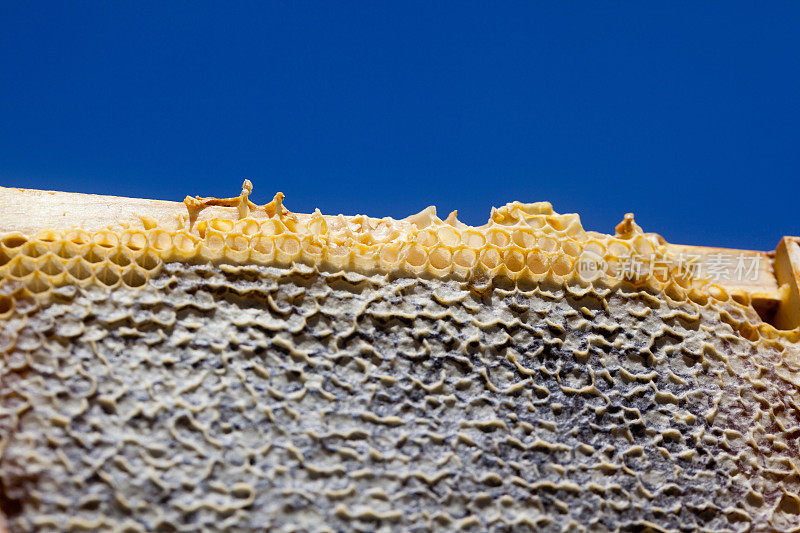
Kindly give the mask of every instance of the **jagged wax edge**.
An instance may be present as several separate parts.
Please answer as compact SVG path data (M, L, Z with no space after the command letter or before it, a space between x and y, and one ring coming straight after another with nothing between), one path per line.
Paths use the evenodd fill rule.
M142 287L168 261L277 265L304 264L322 269L470 280L478 287L500 282L534 286L544 284L646 290L676 301L690 300L704 306L710 301L736 306L743 318L739 327L749 339L785 337L800 338L800 330L780 331L760 320L745 296L728 294L724 288L689 271L680 270L661 236L643 232L628 214L613 235L585 231L577 214L557 214L548 202L525 203L513 202L492 210L488 223L475 227L459 222L455 211L442 221L432 206L403 220L354 216L292 213L283 206L281 192L265 206L257 206L247 199L252 187L246 181L241 195L230 199L186 198L188 217L179 217L177 229L164 227L144 216L139 227L122 226L90 231L79 229L44 229L31 236L16 232L0 236L0 319L28 306L25 302L46 303L58 287L95 283L105 287ZM197 213L210 206L236 207L237 219L213 218L197 222ZM626 261L639 260L640 268L623 279L619 275ZM600 268L587 274L585 267L594 264ZM656 261L672 268L651 268Z

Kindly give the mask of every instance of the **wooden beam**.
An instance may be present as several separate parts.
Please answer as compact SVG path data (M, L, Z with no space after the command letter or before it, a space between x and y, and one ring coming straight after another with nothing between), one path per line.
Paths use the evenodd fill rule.
M780 304L775 315L774 324L778 329L792 329L800 327L800 237L784 237L780 242L776 250L774 264L776 280L783 288L785 295Z

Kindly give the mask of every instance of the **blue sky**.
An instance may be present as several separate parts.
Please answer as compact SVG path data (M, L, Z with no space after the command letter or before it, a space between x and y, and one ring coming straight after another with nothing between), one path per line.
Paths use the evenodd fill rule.
M433 203L443 216L455 208L467 223L484 223L491 207L511 201L550 200L559 212L579 212L587 229L608 232L631 210L645 230L659 232L672 242L772 250L781 236L800 232L800 3L690 2L517 3L497 2L285 2L114 2L4 3L0 10L0 185L180 200L187 194L235 196L245 176L255 183L254 200L267 202L278 189L286 193L286 205L292 210L402 217Z

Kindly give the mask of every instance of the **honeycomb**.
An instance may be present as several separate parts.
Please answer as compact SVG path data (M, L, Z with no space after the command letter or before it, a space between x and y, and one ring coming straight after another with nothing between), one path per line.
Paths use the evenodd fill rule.
M281 194L264 207L250 203L247 186L238 199L187 198L188 217L172 228L145 219L137 226L0 234L0 507L12 531L196 531L200 530L351 531L470 530L481 531L800 531L800 393L800 330L782 331L762 322L746 298L684 271L643 267L627 277L618 275L626 258L669 259L663 240L625 219L614 236L584 231L578 215L558 215L548 203L512 203L493 211L486 226L468 227L452 215L441 221L432 209L402 220L295 214L283 207ZM208 205L236 208L235 218L197 218Z

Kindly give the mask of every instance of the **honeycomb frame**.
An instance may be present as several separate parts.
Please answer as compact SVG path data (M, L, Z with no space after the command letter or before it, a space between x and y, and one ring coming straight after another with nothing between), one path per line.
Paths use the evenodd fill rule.
M0 430L3 506L15 528L62 529L253 528L250 511L266 504L250 478L240 472L228 486L217 480L185 502L152 507L122 503L138 490L136 468L111 469L131 490L118 492L116 504L77 489L76 501L55 499L34 463L62 473L62 489L81 476L72 425L92 436L100 430L70 415L74 398L59 387L59 373L89 384L93 400L76 401L85 410L117 412L123 403L110 388L111 374L96 367L98 359L122 374L124 365L154 365L161 379L175 383L161 395L178 407L197 386L190 371L176 355L194 344L204 376L220 370L201 366L227 357L251 395L272 397L262 408L281 409L292 432L314 431L298 422L304 412L282 403L343 393L342 411L363 427L339 419L326 433L344 441L334 454L345 466L311 464L331 458L314 452L276 438L284 461L297 463L326 511L301 513L273 510L274 528L291 530L291 520L306 518L296 529L422 529L748 530L790 529L800 527L800 476L796 454L800 414L800 329L779 329L762 319L753 304L759 298L791 299L787 282L757 292L674 268L647 268L654 263L674 265L683 249L644 231L627 215L612 236L584 230L577 215L555 213L549 203L514 203L492 210L488 223L476 228L459 222L455 212L442 221L431 207L403 220L291 213L280 194L262 207L249 201L252 185L246 181L239 196L225 199L195 197L155 212L133 210L125 221L119 212L78 227L44 217L38 227L0 233L0 351L4 352L0 388L6 425ZM414 513L387 473L371 486L368 473L351 465L390 462L405 481L433 491L451 477L454 502ZM234 419L235 407L216 406L219 418L203 421L200 412L184 411L187 423L173 438L199 430L205 437L185 446L202 448L226 440L224 412ZM358 411L364 386L379 396L400 387L419 416L415 420L387 405ZM424 438L434 450L446 442L439 464L424 455L394 454L378 444L391 437L395 443ZM602 446L568 425L576 406L577 420L610 439ZM465 417L440 421L425 412L455 405ZM250 376L284 376L261 391L247 388ZM639 260L640 268L621 276L624 261ZM147 460L151 475L159 474L160 455ZM117 386L138 391L135 373ZM535 426L515 409L542 414ZM371 444L346 444L360 430ZM93 486L116 486L118 479L101 477ZM123 345L133 359L112 362ZM343 359L359 368L331 371ZM582 498L605 510L594 517ZM66 395L43 401L51 387ZM76 514L65 525L57 511ZM114 459L124 465L134 457L123 454ZM270 474L285 480L279 464ZM608 427L591 419L610 416ZM236 339L245 330L252 339ZM415 436L401 436L411 426Z

